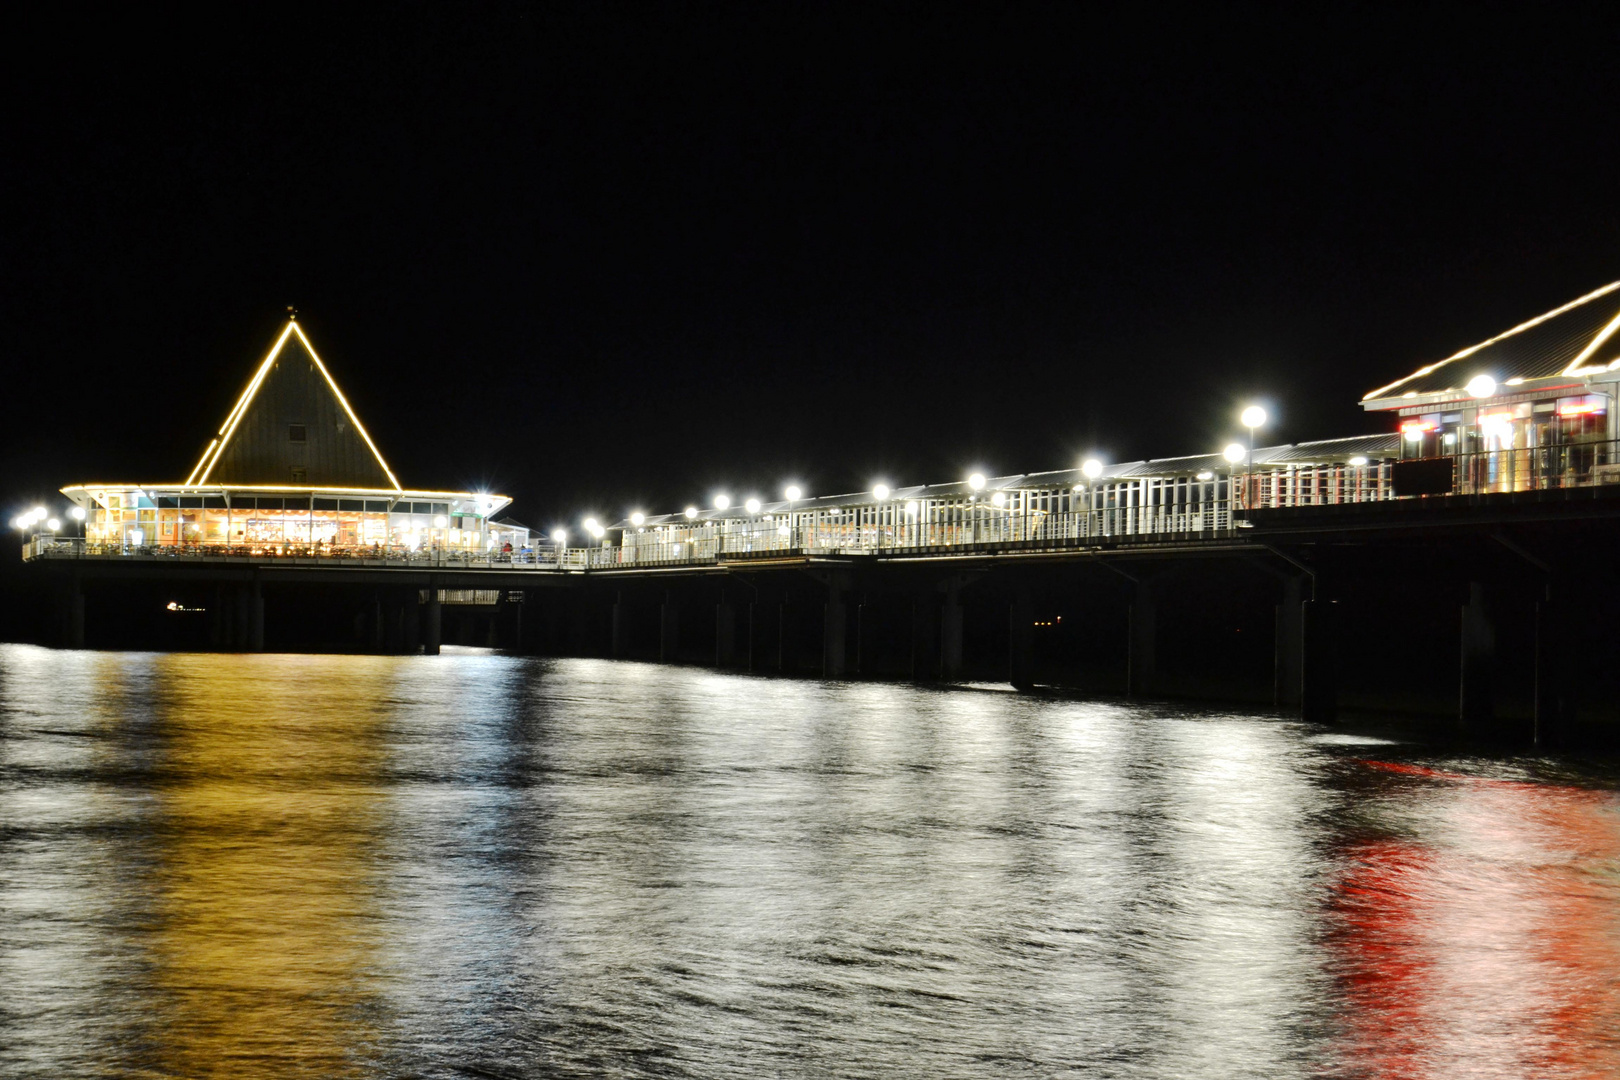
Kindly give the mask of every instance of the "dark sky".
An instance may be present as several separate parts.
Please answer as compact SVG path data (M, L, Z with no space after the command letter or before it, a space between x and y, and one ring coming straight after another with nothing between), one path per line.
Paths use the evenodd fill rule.
M973 16L939 5L275 6L108 13L97 6L13 16L5 38L4 183L5 428L0 504L6 518L72 480L181 480L295 303L318 348L407 487L492 487L518 497L512 516L541 527L642 506L672 510L722 487L738 497L798 478L814 493L1073 465L1088 450L1112 460L1214 450L1234 433L1237 407L1254 395L1273 403L1280 442L1380 429L1355 403L1371 387L1620 276L1615 24L1545 6L1408 12L1352 6L1223 7L982 6Z

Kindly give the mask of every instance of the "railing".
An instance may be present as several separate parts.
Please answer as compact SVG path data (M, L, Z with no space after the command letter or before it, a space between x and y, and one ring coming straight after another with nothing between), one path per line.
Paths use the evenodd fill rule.
M1394 497L1392 462L1383 461L1359 466L1339 465L1257 470L1237 475L1241 510L1330 505L1384 501Z
M778 557L888 555L899 557L1051 550L1125 543L1229 538L1246 521L1235 520L1228 490L1237 492L1237 511L1366 503L1396 500L1396 462L1382 461L1366 464L1239 470L1218 480L1112 488L1111 505L1076 511L1050 512L986 507L939 521L913 519L890 506L890 524L822 519L786 525L779 521L742 519L691 527L679 540L657 531L624 534L623 544L584 548L549 545L509 552L472 552L432 548L201 544L126 546L38 534L24 542L23 559L121 558L156 560L198 558L380 567L517 570L560 572L700 565ZM1445 460L1451 462L1451 493L1467 494L1620 484L1620 443L1602 442L1566 446L1482 452L1435 460L1444 487Z
M1453 491L1460 494L1578 488L1620 483L1620 445L1612 441L1479 452L1455 456Z
M940 523L909 521L888 525L818 523L788 528L767 523L742 522L714 535L676 541L662 540L655 533L627 534L623 546L590 549L592 567L654 566L714 562L727 558L817 555L919 555L933 553L963 554L979 550L991 552L1013 547L1027 550L1107 543L1123 540L1199 536L1211 538L1231 533L1231 511L1224 500L1203 503L1114 507L1078 512L987 513L979 520Z
M435 548L277 544L273 545L171 544L128 545L38 534L24 541L23 559L62 558L177 560L192 558L292 563L309 562L371 566L460 569L465 568L581 570L590 565L589 549L546 546L509 552L501 551L477 552Z

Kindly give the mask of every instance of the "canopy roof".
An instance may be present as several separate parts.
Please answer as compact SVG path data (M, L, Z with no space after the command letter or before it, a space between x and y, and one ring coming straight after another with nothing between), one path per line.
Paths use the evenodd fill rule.
M1549 378L1586 376L1620 368L1620 281L1614 282L1440 361L1421 368L1410 375L1366 394L1364 403L1404 397L1462 391L1474 377L1487 374L1499 385Z
M290 320L185 482L187 486L220 485L289 485L399 491L401 487L296 320Z

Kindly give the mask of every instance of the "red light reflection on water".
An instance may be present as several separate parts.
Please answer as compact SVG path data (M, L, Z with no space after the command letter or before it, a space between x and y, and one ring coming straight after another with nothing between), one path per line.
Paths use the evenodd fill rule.
M1394 1078L1620 1076L1620 814L1613 794L1568 787L1477 778L1409 765L1369 761L1368 768L1417 781L1389 802L1390 834L1355 841L1341 853L1344 869L1332 897L1332 952L1348 1007L1339 1055L1347 1074Z

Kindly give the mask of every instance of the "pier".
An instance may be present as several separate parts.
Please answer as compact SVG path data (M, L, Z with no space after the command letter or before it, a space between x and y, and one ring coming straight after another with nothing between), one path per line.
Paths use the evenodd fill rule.
M290 321L183 483L79 483L62 488L77 526L26 514L23 557L53 584L54 640L66 646L135 644L144 635L211 649L328 648L435 654L447 643L696 663L835 678L1003 679L1022 689L1052 685L1131 694L1263 698L1314 719L1331 719L1342 702L1452 710L1465 725L1515 724L1554 743L1583 710L1610 710L1606 678L1575 677L1606 621L1620 503L1620 449L1613 408L1620 382L1620 283L1614 283L1368 394L1362 404L1387 432L1275 446L1236 442L1209 454L1128 462L1077 461L1073 467L835 494L715 492L706 504L542 534L503 516L511 500L495 493L403 488L299 326Z

